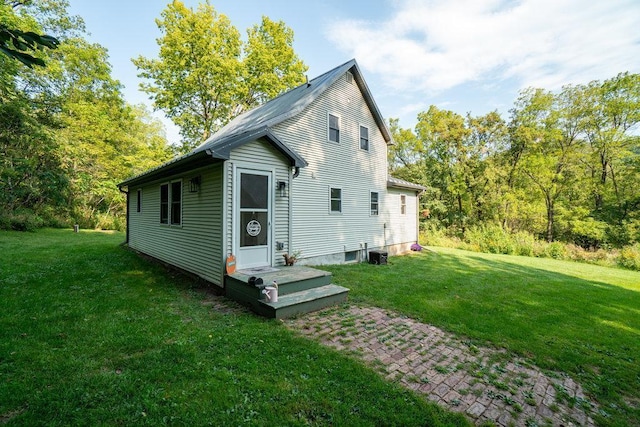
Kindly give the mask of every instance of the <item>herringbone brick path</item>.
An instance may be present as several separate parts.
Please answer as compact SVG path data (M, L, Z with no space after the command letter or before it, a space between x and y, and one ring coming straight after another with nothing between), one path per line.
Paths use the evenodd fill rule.
M594 422L589 415L596 407L584 394L581 386L564 374L544 372L521 359L512 357L503 351L475 346L437 328L379 308L371 307L341 306L287 320L283 323L289 328L339 350L352 351L367 363L377 367L386 378L425 395L429 399L454 411L463 412L478 424L489 420L499 426L567 426L576 425L593 426Z

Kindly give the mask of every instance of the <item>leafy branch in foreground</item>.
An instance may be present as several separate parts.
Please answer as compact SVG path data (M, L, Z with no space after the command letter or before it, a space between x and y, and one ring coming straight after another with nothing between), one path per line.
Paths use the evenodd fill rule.
M46 35L42 35L29 31L24 31L16 29L12 29L0 24L0 51L9 57L16 59L29 67L35 65L44 66L45 62L40 58L34 56L27 52L31 51L34 52L43 48L56 49L59 44L59 40L52 36Z

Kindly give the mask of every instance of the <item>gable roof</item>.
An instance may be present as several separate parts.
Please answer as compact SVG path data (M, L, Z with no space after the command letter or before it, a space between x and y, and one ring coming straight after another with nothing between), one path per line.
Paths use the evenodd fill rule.
M194 150L213 149L228 136L252 131L263 126L271 127L300 113L349 70L351 72L386 142L391 143L391 135L364 79L355 59L353 59L263 104L236 117L206 141Z
M272 144L275 148L288 158L292 166L303 167L309 165L302 157L277 138L271 131L271 127L300 113L348 71L352 74L378 127L387 143L392 143L391 134L376 104L357 64L357 60L353 59L263 104L236 117L199 146L190 152L134 177L128 179L117 185L122 187L169 175L187 169L192 162L202 164L215 159L228 160L232 149L244 144L261 138Z

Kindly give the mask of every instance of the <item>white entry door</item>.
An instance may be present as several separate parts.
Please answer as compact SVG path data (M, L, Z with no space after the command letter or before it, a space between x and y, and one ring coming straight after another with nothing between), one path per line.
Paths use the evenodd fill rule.
M258 267L271 265L271 194L272 190L271 179L271 172L243 169L237 168L236 173L236 198L235 221L237 225L235 233L237 269Z

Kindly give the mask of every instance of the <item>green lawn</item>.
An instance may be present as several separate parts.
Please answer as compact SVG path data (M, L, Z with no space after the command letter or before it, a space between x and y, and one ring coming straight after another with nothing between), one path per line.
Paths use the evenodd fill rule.
M68 230L45 230L34 233L0 232L0 424L17 425L294 425L466 425L465 418L445 412L415 395L383 380L378 374L353 359L289 332L280 322L262 319L250 314L221 313L205 303L211 298L191 280L168 272L120 247L125 235L116 233L83 232L75 234Z
M350 301L392 309L417 319L440 327L473 341L492 344L528 358L544 369L566 372L582 383L586 389L602 406L597 420L604 425L640 425L640 273L585 264L544 259L477 253L445 248L432 248L433 252L428 251L404 257L392 257L388 266L374 266L365 264L327 267L334 275L334 283L350 287Z

